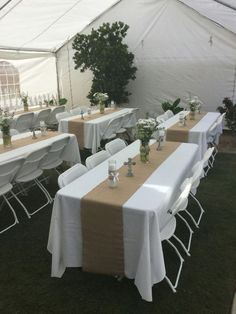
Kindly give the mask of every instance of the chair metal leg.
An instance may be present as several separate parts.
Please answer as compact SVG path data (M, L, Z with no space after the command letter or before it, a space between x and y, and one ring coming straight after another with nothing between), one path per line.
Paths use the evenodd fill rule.
M34 182L39 188L43 193L45 195L46 199L47 200L45 204L44 204L40 207L34 211L33 212L29 212L27 208L25 206L22 201L20 201L18 197L16 195L13 197L17 197L16 198L23 208L25 212L28 217L30 216L30 217L45 207L49 204L51 203L51 198L49 196L48 192L46 190L39 181L38 179L35 179L33 180Z
M31 217L28 211L24 205L13 191L10 191L13 196L18 202L22 207L26 214L29 219L31 218Z
M1 234L8 230L18 223L19 223L18 219L14 210L10 203L5 195L2 195L4 199L4 200L8 205L14 217L14 223L13 223L7 227L0 231L0 235Z
M176 289L178 285L179 280L182 269L183 264L184 260L183 258L176 247L171 241L167 239L168 240L166 240L169 245L174 249L178 257L179 257L180 263L179 269L177 275L175 282L176 283L172 283L170 279L166 276L165 277L166 280L173 292L176 293Z
M190 192L191 197L195 200L198 205L200 209L200 215L198 219L198 220L197 222L194 218L194 220L196 223L199 228L199 226L203 213L205 212L201 204L197 198L196 198L194 194ZM192 216L190 213L189 214Z
M174 233L173 237L178 241L178 244L179 242L185 252L187 256L191 256L191 255L182 241L183 240L180 240Z
M190 252L191 243L192 239L192 236L194 232L185 218L179 213L177 213L178 217L184 222L187 227L189 231L189 238L187 247L187 251Z

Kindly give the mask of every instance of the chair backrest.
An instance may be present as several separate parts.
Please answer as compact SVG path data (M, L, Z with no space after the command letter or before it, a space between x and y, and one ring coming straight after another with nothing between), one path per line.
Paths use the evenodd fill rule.
M19 158L12 160L0 164L0 188L12 182L16 174L19 170L23 164L25 160L25 158Z
M209 147L211 148L208 148L204 155L202 161L203 159L203 167L206 167L208 164L208 162L214 151L214 147Z
M46 146L30 153L28 155L25 159L24 163L15 177L16 181L21 178L27 176L29 176L37 170L39 170L40 161L47 155L50 148L50 146Z
M203 167L203 160L199 161L193 166L192 171L192 178L191 176L192 182L192 188L195 189L199 186L199 184L204 172Z
M72 116L73 115L69 112L60 112L62 113L57 113L56 116L56 118L58 122L59 123L61 119L67 118Z
M61 139L55 140L51 145L47 155L43 158L40 164L40 166L43 170L44 166L46 166L52 164L53 164L58 161L59 161L63 160L61 159L63 152L67 145L70 139L70 137L68 136Z
M64 187L65 186L73 181L84 174L88 171L87 167L81 164L77 164L75 165L61 174L58 178L58 184L60 188Z
M88 157L87 158L85 161L86 167L89 169L91 169L98 165L107 159L111 156L107 151L103 150L102 150Z
M187 180L186 178L183 185L182 183L183 189L181 193L174 203L171 208L168 212L173 215L177 214L178 212L186 209L188 204L188 198L192 185L192 180L191 178L187 178Z
M105 145L105 150L111 155L113 155L126 147L126 144L122 139L118 138L109 142Z
M134 115L136 115L132 112L131 112L129 113L128 113L124 115L123 116L121 127L124 128L130 128L135 126L136 124L136 120Z
M82 111L81 107L76 107L72 109L71 108L70 113L73 115L77 115L81 114L81 109Z
M222 125L224 117L225 117L226 113L225 111L223 114L221 114L217 120L217 125Z
M121 128L122 122L123 117L121 116L114 118L110 120L107 126L104 131L102 138L103 139L108 139L113 135L111 134L116 134L117 131Z
M40 125L40 121L44 121L46 123L47 120L51 112L51 109L49 108L45 109L44 109L39 112L37 116L36 121L35 121L33 126L34 128L38 128Z
M31 129L32 128L32 124L34 116L34 113L32 112L27 113L23 114L18 117L17 117L16 121L15 126L14 128L21 133L25 131L27 131Z
M61 113L65 111L65 106L58 106L54 108L51 112L47 120L46 119L46 124L51 125L58 124L58 120L56 118L56 114L57 114Z

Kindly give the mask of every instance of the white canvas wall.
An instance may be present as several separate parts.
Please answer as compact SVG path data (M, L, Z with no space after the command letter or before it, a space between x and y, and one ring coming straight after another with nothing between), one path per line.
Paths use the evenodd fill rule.
M215 111L217 106L221 104L222 99L227 96L233 97L236 102L234 91L235 87L236 51L236 35L218 25L177 0L146 1L142 0L123 0L93 23L90 27L86 28L85 33L89 33L92 27L96 28L104 22L111 22L121 20L130 26L126 40L130 49L135 55L135 63L138 69L136 80L129 85L129 89L132 93L130 100L130 106L137 106L144 112L156 111L161 112L161 102L167 100L173 100L179 97L184 101L188 93L199 96L205 104L205 111ZM63 96L69 99L72 104L88 104L87 95L91 85L92 73L80 73L79 70L74 70L74 64L72 59L73 53L70 41L67 46L62 48L57 55L60 80L60 88Z
M33 53L20 53L0 51L0 61L5 61L10 63L18 69L20 78L20 93L27 93L29 97L35 98L35 97L44 95L48 97L52 95L57 96L57 80L55 56L53 54ZM2 96L0 91L0 106L6 105L13 108L20 105L20 99L10 99Z

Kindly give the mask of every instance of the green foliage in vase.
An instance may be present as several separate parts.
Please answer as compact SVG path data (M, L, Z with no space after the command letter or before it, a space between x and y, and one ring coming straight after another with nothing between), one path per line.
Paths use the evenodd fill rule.
M230 98L226 97L222 100L223 106L219 106L217 109L221 114L225 112L225 119L228 127L235 133L236 133L236 104L233 104L232 100Z
M179 106L181 99L180 98L176 99L173 103L167 102L163 102L161 105L163 110L165 111L170 110L175 114L179 113L180 111L185 110L181 107L179 107Z
M67 103L67 99L65 98L60 98L58 102L59 104L59 106L64 105Z
M129 26L121 22L117 22L113 23L104 23L96 30L92 29L91 34L86 35L84 34L77 34L73 42L72 46L75 51L74 57L73 57L75 64L75 69L80 68L80 71L83 72L88 69L92 71L94 76L92 82L91 89L87 97L89 98L91 102L95 102L93 96L96 92L105 92L109 95L109 99L113 100L117 103L127 102L130 94L126 89L129 80L134 80L137 68L133 65L134 55L128 51L128 46L122 42L127 33Z

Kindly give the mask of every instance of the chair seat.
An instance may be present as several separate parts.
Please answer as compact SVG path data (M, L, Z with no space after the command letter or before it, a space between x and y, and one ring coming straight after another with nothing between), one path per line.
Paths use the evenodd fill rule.
M21 177L17 177L15 180L17 183L22 182L22 183L24 182L28 182L32 180L36 179L42 175L43 171L41 169L37 169L37 170L33 172L28 175L25 175Z
M60 160L57 160L53 162L47 164L43 164L42 169L46 170L50 170L51 169L56 168L60 165L62 164L63 160L59 159Z
M122 134L120 133L125 133L126 131L126 129L125 128L121 128L115 133Z
M166 240L170 238L171 238L175 231L176 227L176 219L177 218L173 217L172 218L164 227L161 231L161 241Z
M3 195L10 191L12 188L13 187L11 183L9 183L0 187L0 195Z

